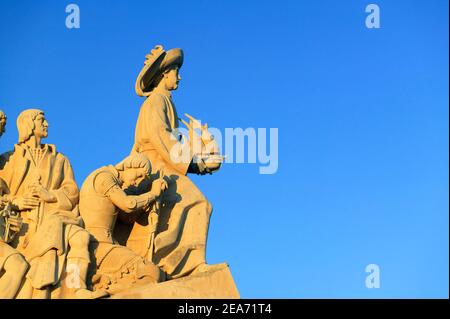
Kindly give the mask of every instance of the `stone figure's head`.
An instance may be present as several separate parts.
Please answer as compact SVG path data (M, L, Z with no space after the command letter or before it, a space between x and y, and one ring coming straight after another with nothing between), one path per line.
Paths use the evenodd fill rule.
M159 87L168 90L175 90L178 88L178 84L181 79L179 73L179 69L183 66L184 54L180 48L176 48L166 51L165 51L161 45L157 45L151 50L150 54L147 54L144 66L138 76L135 85L136 93L140 96L149 96L155 87Z
M163 80L162 86L167 90L176 90L181 79L181 77L179 74L179 68L177 65L173 65L163 71L159 76L159 78L156 83L157 83L157 87Z
M5 131L7 120L7 118L5 114L1 109L0 111L0 137L2 136Z
M23 143L29 140L31 136L35 136L42 139L48 137L48 123L46 119L43 111L38 109L29 109L24 111L18 116L17 121L17 126L19 134L19 144Z
M141 154L132 154L119 163L115 167L119 173L119 178L122 182L122 189L132 191L137 190L142 187L144 182L147 180L151 173L151 164L147 157Z

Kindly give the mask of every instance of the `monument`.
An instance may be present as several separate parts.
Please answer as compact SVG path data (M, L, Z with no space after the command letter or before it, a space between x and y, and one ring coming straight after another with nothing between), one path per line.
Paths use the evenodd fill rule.
M176 90L181 78L179 73L183 63L183 51L179 49L165 50L158 44L147 57L135 85L136 93L144 98L136 124L134 144L130 153L124 155L124 160L115 165L106 165L89 174L79 190L75 182L71 162L52 145L41 143L48 135L48 124L43 111L35 109L24 110L17 119L19 140L12 151L0 155L0 298L182 298L240 298L227 264L209 265L206 261L206 246L212 205L187 175L192 174L204 175L218 172L224 159L207 127L188 114L189 122L180 119L170 92ZM0 136L4 133L7 117L0 111ZM188 136L181 135L179 128L180 121L190 130Z

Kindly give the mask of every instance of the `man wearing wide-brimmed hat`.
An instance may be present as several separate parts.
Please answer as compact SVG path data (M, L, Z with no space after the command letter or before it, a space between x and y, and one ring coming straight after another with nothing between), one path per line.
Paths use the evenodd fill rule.
M183 52L180 48L166 51L160 46L156 46L146 58L145 64L136 81L136 91L139 96L147 97L141 108L136 128L133 152L143 153L149 158L154 168L163 170L169 185L168 190L164 193L159 210L159 219L156 237L154 241L154 251L149 252L155 262L165 271L169 278L175 278L206 270L210 266L206 265L205 254L207 235L212 207L210 203L201 192L185 174L190 173L202 174L211 173L204 161L195 159L196 155L190 151L187 143L180 143L181 138L178 132L179 121L176 109L171 96L171 91L177 89L180 80L179 71L183 63ZM141 244L147 235L143 226L140 233L136 228L147 223L137 221L127 245L142 255L148 255L147 247Z

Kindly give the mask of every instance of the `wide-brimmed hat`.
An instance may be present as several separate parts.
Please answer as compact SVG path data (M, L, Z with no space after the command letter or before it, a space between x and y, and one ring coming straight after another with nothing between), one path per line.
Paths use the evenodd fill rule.
M157 83L154 82L159 78L160 74L168 68L175 65L181 68L183 61L183 52L180 48L175 48L164 52L163 45L157 45L151 52L150 54L146 55L146 61L144 62L144 66L140 72L136 80L135 87L136 93L140 96L148 96L153 89Z

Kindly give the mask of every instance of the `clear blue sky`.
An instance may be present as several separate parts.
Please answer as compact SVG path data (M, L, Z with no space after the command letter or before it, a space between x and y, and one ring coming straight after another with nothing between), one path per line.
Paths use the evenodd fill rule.
M77 0L81 13L81 28L70 30L65 27L67 1L2 1L0 5L0 106L9 116L7 131L0 142L1 151L9 150L18 138L14 119L25 108L44 108L51 126L47 142L55 144L71 160L79 185L92 170L104 165L117 162L129 153L133 143L134 127L142 100L134 92L134 81L143 63L145 54L156 44L184 49L185 57L180 88L173 95L180 114L187 112L219 128L279 128L279 171L273 175L259 175L256 164L227 164L214 176L192 177L214 205L207 254L209 263L228 261L242 297L311 298L448 297L449 245L448 53L448 1L376 1L381 10L381 29L367 29L365 7L371 1L218 1L97 1ZM367 289L365 267L373 262L381 268L381 289Z

